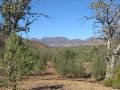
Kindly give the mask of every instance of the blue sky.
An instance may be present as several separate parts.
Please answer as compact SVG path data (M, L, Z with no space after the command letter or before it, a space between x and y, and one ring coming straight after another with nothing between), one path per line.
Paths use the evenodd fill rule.
M92 25L93 27L93 22L91 21L86 21L86 22L81 19L82 17L86 15L89 16L91 15L91 11L88 8L88 7L90 0L45 0L42 2L39 3L41 4L37 4L35 5L33 10L36 11L40 11L44 13L49 15L51 17L55 17L50 20L43 17L41 17L35 22L31 25L31 28L29 34L28 32L29 38L36 38L40 39L44 37L66 37L70 39L85 39L90 37L94 35L93 32ZM23 35L23 37L26 37L26 35Z

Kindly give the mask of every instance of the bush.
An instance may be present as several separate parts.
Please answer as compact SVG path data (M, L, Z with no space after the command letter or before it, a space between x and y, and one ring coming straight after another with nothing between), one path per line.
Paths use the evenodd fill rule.
M95 78L97 81L102 80L105 78L106 70L106 65L105 60L106 62L106 56L104 55L106 55L104 50L105 50L103 46L97 46L99 47L94 47L92 50L90 57L91 57L93 63L92 66L92 74Z
M113 85L113 79L109 78L107 80L106 78L103 82L104 85L108 87L112 87Z
M113 83L113 88L115 88L120 89L120 60L117 64L115 71L115 75Z
M34 69L33 74L41 74L44 69L45 71L46 64L47 66L47 61L50 60L51 60L51 55L52 57L50 50L48 49L41 49L37 50L34 50L33 53L35 57L34 59L35 61Z
M113 83L113 88L115 88L120 89L120 80L118 79L119 80L114 80Z
M60 74L64 77L79 77L83 74L84 70L82 66L82 64L80 60L78 58L78 51L77 53L74 49L70 48L66 48L64 49L56 50L55 54L53 58L55 66L59 74Z
M0 63L1 63L1 68L3 72L2 73L3 80L1 81L3 81L5 86L10 85L12 85L12 89L15 90L17 89L17 81L21 79L23 76L27 76L32 69L33 65L33 58L31 54L31 52L28 47L20 37L14 33L11 33L9 37L6 41L5 44L5 48L3 58Z

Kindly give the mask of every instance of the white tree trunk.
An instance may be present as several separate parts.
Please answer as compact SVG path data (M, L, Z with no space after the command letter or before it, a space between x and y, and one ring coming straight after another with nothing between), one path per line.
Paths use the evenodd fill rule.
M114 55L113 55L111 59L108 61L107 62L106 74L105 78L113 78L114 77L115 65L116 65L115 62L116 60L114 59L116 59Z
M113 78L115 73L116 60L118 56L118 53L120 49L120 45L119 43L116 49L115 49L113 54L112 57L110 57L108 56L107 64L106 73L106 77L105 75L106 80L108 78ZM107 45L111 45L109 43L109 41ZM109 47L108 49L110 49L110 47L111 46L106 46Z

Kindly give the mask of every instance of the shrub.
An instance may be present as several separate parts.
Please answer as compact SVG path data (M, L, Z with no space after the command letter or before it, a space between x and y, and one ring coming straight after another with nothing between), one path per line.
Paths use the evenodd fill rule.
M115 88L120 89L120 80L118 79L117 81L117 79L113 81L113 88Z
M56 51L53 59L54 61L55 66L58 72L59 73L64 77L77 77L75 76L79 77L83 74L83 70L85 69L83 69L81 61L78 59L78 51L77 53L74 49L68 48L64 48L66 49L61 49Z
M1 68L3 71L2 75L4 84L5 86L10 85L12 85L12 89L15 90L17 89L17 81L21 79L23 76L27 76L30 71L32 70L33 64L33 58L31 54L31 52L28 47L20 37L14 33L11 33L9 37L6 41L5 44L5 48L3 58L1 61L2 68Z
M113 85L113 79L109 78L107 80L106 78L103 82L104 85L108 87L112 87Z
M97 81L102 80L105 78L106 70L106 65L105 60L106 62L106 56L104 55L106 55L104 50L105 50L103 46L97 46L99 47L94 47L92 50L90 57L91 57L93 63L92 66L92 74L95 78Z
M120 60L117 64L115 71L115 75L113 83L113 88L115 88L120 89Z
M46 49L41 49L37 50L34 50L33 55L34 53L35 59L34 57L35 62L34 69L33 73L36 74L41 74L44 69L45 71L46 64L47 66L47 61L51 59L51 54L50 50Z

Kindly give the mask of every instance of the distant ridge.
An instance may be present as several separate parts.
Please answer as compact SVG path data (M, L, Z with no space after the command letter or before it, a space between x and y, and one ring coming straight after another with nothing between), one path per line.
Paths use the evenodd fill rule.
M47 46L42 43L37 39L36 38L32 38L29 40L29 44L36 48L46 48Z
M94 38L96 37L91 37L85 40L79 39L73 39L71 40L65 37L45 37L40 40L39 41L47 46L52 47L74 47L82 45L98 45L103 44L105 43L101 40Z

